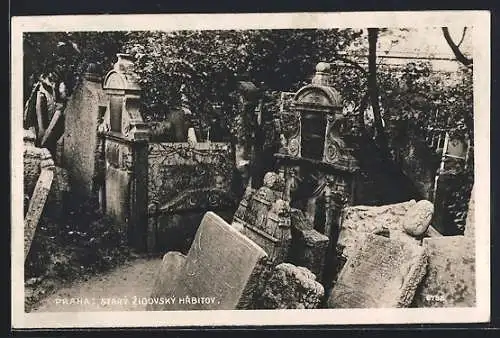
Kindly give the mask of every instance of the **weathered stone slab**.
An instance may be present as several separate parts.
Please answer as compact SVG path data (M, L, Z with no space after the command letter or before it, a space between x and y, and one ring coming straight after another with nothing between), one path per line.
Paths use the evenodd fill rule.
M388 234L390 230L403 230L402 225L402 221L409 210L417 203L414 199L406 202L380 206L353 206L344 208L342 212L339 236L337 243L339 250L345 257L349 257L350 253L357 245L361 233L381 233L385 232Z
M270 172L265 175L264 180L265 185L256 190L247 190L235 213L232 221L233 227L249 238L262 248L269 255L269 259L276 264L282 263L289 258L291 243L292 243L290 209L289 202L281 199L282 193L280 189L284 189L284 182L277 174Z
M292 249L293 253L292 255L294 264L308 269L320 279L322 276L329 242L329 238L326 236L313 229L303 230L294 229L292 232L293 242Z
M53 181L54 175L52 168L43 168L41 172L30 200L28 210L24 220L24 257L26 258L31 246L32 241L41 216Z
M468 211L467 215L465 228L464 235L468 237L474 237L475 233L475 217L474 219L475 211L474 209L475 207L474 186L471 192L471 195L468 206Z
M425 274L427 261L424 249L419 246L373 234L365 234L359 248L347 261L339 275L337 281L330 294L328 301L328 307L333 308L385 308L408 307L413 299L414 293Z
M174 290L179 277L186 260L186 256L178 252L167 252L163 258L160 269L157 274L154 286L151 295L152 302L147 305L146 310L151 311L160 311L168 308L170 304L176 301Z
M392 239L398 240L409 243L410 244L417 245L421 245L421 239L416 238L410 235L404 231L392 229L389 232L389 238Z
M431 201L425 200L421 200L414 205L410 209L405 216L402 221L402 226L405 232L412 236L418 237L423 235L427 230L431 222L434 211L434 206Z
M476 303L475 282L475 247L474 238L462 236L444 236L433 238L424 238L423 244L428 256L428 260L427 273L415 296L414 305L418 307L474 307Z
M342 214L342 229L349 229L361 232L368 232L370 233L384 229L401 229L402 225L402 220L409 210L417 203L414 199L409 201L400 203L378 206L353 206L344 208Z
M92 197L94 193L94 179L97 174L96 169L96 150L99 145L99 141L97 133L99 123L104 111L108 99L102 88L102 83L95 65L90 64L86 72L83 77L83 81L77 86L68 101L65 111L65 117L64 121L65 125L63 153L64 166L69 171L73 192L83 197Z
M316 281L315 275L305 267L298 267L288 263L283 263L276 266L271 276L265 285L265 288L259 301L259 308L266 309L312 309L318 307L324 294L324 289L322 285Z
M175 310L199 310L232 309L247 308L253 305L258 288L256 287L261 281L261 274L265 271L267 254L256 244L233 228L220 217L212 212L207 212L203 218L190 249L173 293L177 299L170 309Z

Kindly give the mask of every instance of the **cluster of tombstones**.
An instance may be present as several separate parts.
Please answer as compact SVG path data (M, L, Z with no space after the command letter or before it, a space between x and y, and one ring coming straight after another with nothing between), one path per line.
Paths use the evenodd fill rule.
M331 244L331 238L316 231L300 211L290 208L282 193L284 181L278 174L268 172L260 189L248 189L230 225L212 211L205 214L188 253L168 252L164 257L155 282L147 310L258 309L370 308L425 307L475 307L475 264L473 222L469 224L470 230L463 236L442 236L430 225L434 209L431 202L424 200L417 202L413 200L384 206L349 206L342 211L338 240ZM327 286L324 282L323 273L331 261L325 258L332 251L337 253L336 264L344 264L338 268L339 272Z

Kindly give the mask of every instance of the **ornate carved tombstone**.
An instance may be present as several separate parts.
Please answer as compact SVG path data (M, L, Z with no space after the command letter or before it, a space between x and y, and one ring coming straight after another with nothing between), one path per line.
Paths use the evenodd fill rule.
M327 248L329 242L328 237L314 230L312 224L305 218L300 210L291 210L289 202L283 199L283 191L285 187L284 178L273 172L268 172L264 177L264 185L258 189L248 189L233 217L232 226L252 240L265 250L274 265L287 262L302 266L308 269L319 278L322 276Z
M129 240L133 246L139 249L144 249L146 241L147 209L147 152L148 130L145 126L139 110L140 88L138 84L136 75L133 71L133 63L127 54L118 54L118 60L111 71L105 76L103 88L108 96L108 102L104 119L106 126L104 134L105 162L105 196L104 201L106 213L111 216L118 222L126 226Z
M258 189L248 189L233 218L233 226L237 227L240 226L240 231L264 249L271 259L278 263L286 261L289 254L292 241L289 216L290 208L288 202L282 200L282 192L279 191L279 185L283 185L282 178L271 172L265 175L264 180L264 185Z
M275 156L287 181L287 190L284 195L291 199L291 205L305 211L306 215L313 223L316 229L330 237L332 226L338 216L337 214L345 204L351 202L354 185L354 174L359 170L351 148L348 148L343 136L346 117L343 113L341 95L331 86L333 77L329 74L330 66L326 63L319 63L316 68L316 72L311 84L303 87L297 91L289 104L283 104L281 115L282 132L281 137L281 149Z

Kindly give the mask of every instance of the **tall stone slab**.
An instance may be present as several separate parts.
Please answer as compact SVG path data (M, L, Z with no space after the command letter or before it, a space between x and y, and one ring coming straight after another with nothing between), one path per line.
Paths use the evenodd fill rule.
M104 78L103 88L107 96L107 101L102 124L98 127L104 139L104 158L105 173L103 181L104 191L102 200L106 214L123 227L127 234L128 244L135 249L142 252L147 251L148 207L148 151L149 129L144 122L140 110L140 97L141 92L138 76L134 71L133 57L126 54L117 54L118 60Z
M24 257L26 258L31 246L32 241L48 197L54 177L54 163L47 149L47 156L41 160L41 171L32 195L29 201L28 209L24 219Z
M416 290L426 271L427 258L423 247L373 234L366 234L355 252L346 262L329 296L328 303L328 308L389 308L406 307L411 304Z
M224 310L252 308L267 273L267 255L263 249L232 227L216 214L208 211L203 218L174 287L171 293L177 300L172 304L166 304L160 309L165 310Z
M103 117L107 103L106 96L102 88L101 77L99 76L95 65L89 64L87 71L84 75L82 83L75 89L67 104L65 111L65 127L63 153L64 168L66 168L71 179L72 191L80 196L89 197L96 193L94 190L94 182L99 173L96 172L96 150L99 145L98 142L97 129Z
M475 280L475 242L474 238L463 236L442 236L444 237L426 238L422 242L428 256L428 262L427 273L415 297L414 306L419 307L474 307L476 303Z

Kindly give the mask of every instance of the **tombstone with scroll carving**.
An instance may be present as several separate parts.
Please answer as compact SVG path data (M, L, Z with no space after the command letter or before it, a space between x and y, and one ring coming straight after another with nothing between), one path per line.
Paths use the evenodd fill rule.
M287 181L285 195L291 202L291 206L303 210L308 218L318 230L330 237L332 228L335 224L341 208L347 204L352 203L355 175L359 168L353 152L345 138L348 117L344 115L342 98L336 89L332 87L332 76L330 72L330 65L326 63L319 63L316 67L316 72L311 84L304 86L296 92L291 100L289 93L281 98L288 99L280 113L281 125L281 150L275 154L278 164Z

